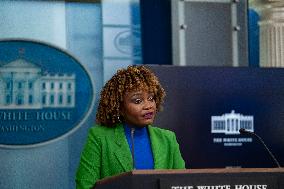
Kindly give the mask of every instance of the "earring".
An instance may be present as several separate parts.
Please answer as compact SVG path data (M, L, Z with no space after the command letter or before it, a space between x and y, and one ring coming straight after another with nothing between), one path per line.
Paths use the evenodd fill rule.
M117 116L117 119L119 123L121 123L120 116Z

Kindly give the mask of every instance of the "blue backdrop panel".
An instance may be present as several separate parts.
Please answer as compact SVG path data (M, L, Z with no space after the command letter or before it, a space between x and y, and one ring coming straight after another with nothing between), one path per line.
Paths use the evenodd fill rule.
M225 67L192 67L158 66L150 65L149 67L157 74L167 93L165 101L164 110L159 114L155 123L158 127L168 128L175 131L187 168L239 167L276 167L272 159L259 141L254 137L245 135L241 135L237 132L241 125L248 128L248 126L263 139L279 161L282 166L284 162L284 69L239 68ZM221 133L213 129L212 116L217 116L221 119L225 119L231 127ZM230 120L239 121L238 123L231 123ZM252 119L251 123L245 122L249 119Z

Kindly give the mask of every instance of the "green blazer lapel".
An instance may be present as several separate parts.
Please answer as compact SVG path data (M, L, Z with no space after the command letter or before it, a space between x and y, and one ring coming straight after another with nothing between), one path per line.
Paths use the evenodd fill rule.
M154 167L155 169L159 169L163 168L163 164L161 160L163 159L163 155L164 155L161 150L162 150L160 146L161 145L154 131L153 130L152 126L150 125L149 124L148 128L151 144L152 150L154 161Z
M115 137L114 139L117 146L116 146L114 154L120 163L122 167L123 167L125 172L130 171L133 169L132 156L127 141L122 124L118 124L120 125L117 125L114 132L115 132Z

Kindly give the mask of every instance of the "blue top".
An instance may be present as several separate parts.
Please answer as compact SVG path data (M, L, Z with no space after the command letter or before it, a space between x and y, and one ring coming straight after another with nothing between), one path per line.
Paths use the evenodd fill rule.
M135 168L138 169L154 169L154 163L153 156L150 139L147 127L142 127L144 128L135 128L134 137L134 150L135 164ZM130 150L131 151L132 151L131 134L131 130L129 126L124 125L124 129L127 140Z

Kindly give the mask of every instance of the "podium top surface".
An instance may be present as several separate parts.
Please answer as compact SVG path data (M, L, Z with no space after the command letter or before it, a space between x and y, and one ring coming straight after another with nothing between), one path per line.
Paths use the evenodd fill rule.
M214 169L185 169L183 170L179 169L161 170L135 170L126 173L134 175L143 174L185 174L204 173L229 173L252 172L284 172L284 168L222 168L216 169L218 168Z

